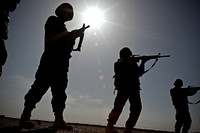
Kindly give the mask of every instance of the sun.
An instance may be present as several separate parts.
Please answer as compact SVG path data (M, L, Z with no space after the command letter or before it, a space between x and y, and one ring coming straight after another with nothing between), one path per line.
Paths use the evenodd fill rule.
M83 14L83 21L86 25L90 25L92 29L93 28L101 28L99 27L103 24L104 20L104 15L103 11L102 11L96 7L91 7L87 9Z

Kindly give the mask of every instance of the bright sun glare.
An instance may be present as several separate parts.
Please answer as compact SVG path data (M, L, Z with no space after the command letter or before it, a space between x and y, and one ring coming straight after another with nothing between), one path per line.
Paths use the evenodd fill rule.
M93 28L101 28L99 27L103 24L104 20L104 17L103 12L99 9L95 7L93 8L88 8L86 12L84 13L83 14L83 20L86 25L90 25L92 29Z

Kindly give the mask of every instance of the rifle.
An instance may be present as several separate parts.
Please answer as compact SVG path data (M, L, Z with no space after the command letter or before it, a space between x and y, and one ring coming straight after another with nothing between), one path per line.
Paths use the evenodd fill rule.
M186 88L184 89L193 89L191 90L196 91L200 90L200 87L189 86ZM188 101L189 104L196 104L200 103L200 100L196 102L190 102Z
M84 31L91 26L89 25L85 27L85 25L84 23L82 28L81 28L83 31L82 35L80 37L78 45L76 49L73 49L73 51L79 51L80 53L81 49L84 36Z
M140 60L144 60L142 59L146 60L155 59L166 57L170 57L170 55L160 55L160 53L157 55L151 55L147 56L143 55L144 56L137 55L133 55L132 58L136 61L138 62Z
M153 67L156 63L158 60L158 58L169 57L171 56L169 55L161 55L160 53L157 55L143 56L137 55L133 55L132 58L134 61L139 62L141 60L146 60L147 61L148 60L155 59L155 61L150 68L145 71L144 73L148 72L149 70L153 68Z
M200 90L200 87L189 86L185 89L191 89L196 91Z

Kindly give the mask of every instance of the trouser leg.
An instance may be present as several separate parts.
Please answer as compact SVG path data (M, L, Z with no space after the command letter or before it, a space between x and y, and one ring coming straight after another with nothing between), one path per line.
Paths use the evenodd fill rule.
M60 77L56 79L51 86L52 98L51 105L52 103L53 112L63 112L66 106L65 101L66 103L67 96L65 91L66 91L67 86L68 82L67 75L62 75L64 76L58 76Z
M23 112L22 112L20 120L19 125L21 128L32 128L33 126L33 124L31 123L26 123L30 120L32 111L35 107L36 103L38 103L42 97L48 89L48 87L44 87L44 86L40 88L40 87L36 85L38 83L34 82L34 84L33 84L31 89L29 91L25 96L25 100Z
M60 129L69 130L67 131L73 130L73 127L69 125L66 124L63 117L63 113L65 108L65 104L67 97L65 90L66 90L68 81L67 76L68 75L63 75L62 77L60 74L59 78L56 78L54 82L53 82L51 86L52 96L52 100L51 102L53 110L55 117L55 119L53 127L55 129Z
M2 73L2 69L4 68L2 68L5 63L7 59L7 55L8 57L7 52L4 41L2 38L3 37L0 37L1 41L0 39L0 77Z
M31 113L33 109L33 108L24 107L23 111L21 115L20 122L20 124L22 124L27 121L29 121L31 117Z
M8 57L7 52L4 40L0 37L1 41L0 39L0 65L4 65L7 59L7 55Z
M128 98L127 93L126 93L119 91L118 90L117 95L114 102L114 106L110 113L108 117L108 123L105 130L105 133L118 133L118 132L115 128L114 130L114 126L118 120L120 115L122 112L124 106Z
M24 106L28 108L35 108L36 104L40 101L43 96L47 91L50 85L50 84L44 81L43 81L36 79L32 86L31 87L31 88L25 96L25 101Z
M180 131L184 123L183 119L184 115L183 117L181 110L179 112L177 109L176 116L175 129L175 131L176 133L180 133Z
M21 120L26 121L28 121L30 119L32 110L35 108L36 104L40 101L42 97L47 91L49 87L49 83L47 79L48 78L41 78L45 76L43 76L38 77L37 75L36 79L32 85L31 88L25 96L24 98L25 100L24 105L24 109L21 116Z
M184 114L184 122L182 130L183 133L188 133L189 130L191 126L192 120L188 109Z
M114 106L112 110L109 115L108 120L108 122L114 125L115 125L118 120L120 115L122 112L124 106L128 98L127 93L119 91L118 92L114 102Z
M140 91L138 90L139 91L135 91L131 93L130 94L129 98L130 106L130 112L128 120L126 122L126 128L128 129L132 129L136 124L140 115L142 109L142 105L140 95Z

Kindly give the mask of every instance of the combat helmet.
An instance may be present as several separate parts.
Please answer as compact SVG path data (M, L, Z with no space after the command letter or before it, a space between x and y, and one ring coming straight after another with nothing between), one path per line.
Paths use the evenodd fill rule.
M175 83L174 81L174 86L177 87L182 87L183 85L183 81L180 79L176 79Z
M132 52L131 51L128 47L125 47L121 49L119 54L120 58L127 58L132 56Z

